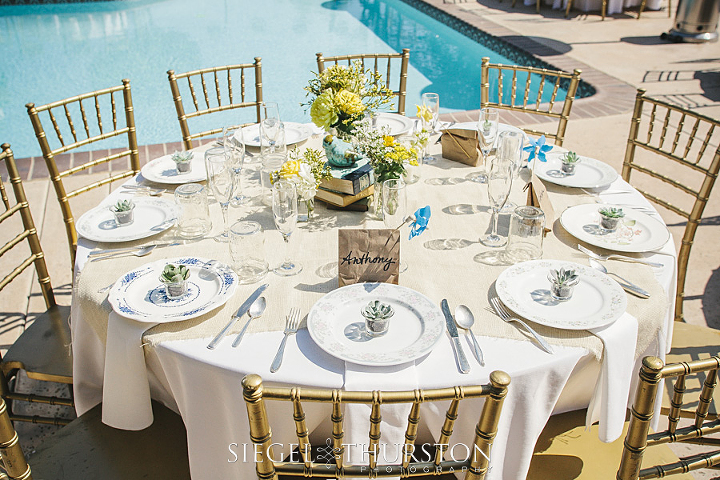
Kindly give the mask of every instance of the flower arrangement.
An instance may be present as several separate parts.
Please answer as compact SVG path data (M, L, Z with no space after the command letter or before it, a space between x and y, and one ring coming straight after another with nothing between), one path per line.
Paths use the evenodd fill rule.
M308 148L301 154L296 150L290 153L290 158L282 164L280 168L271 174L271 182L274 183L281 180L289 181L294 183L300 199L306 201L311 201L314 197L321 182L325 179L331 178L331 174L329 169L325 164L322 151L316 149Z
M370 69L365 70L361 62L357 60L350 65L332 65L320 73L316 73L316 78L310 80L308 85L305 89L310 100L304 105L310 107L310 115L314 124L327 130L335 129L340 133L349 136L353 135L357 124L367 112L371 114L377 109L390 103L393 93L385 84L380 73Z
M368 125L359 125L356 134L357 140L355 146L358 153L368 158L373 167L376 183L381 183L386 180L401 178L405 170L404 161L414 166L418 166L418 157L420 150L417 138L414 145L407 146L398 142L392 137L388 135L385 129L377 130Z

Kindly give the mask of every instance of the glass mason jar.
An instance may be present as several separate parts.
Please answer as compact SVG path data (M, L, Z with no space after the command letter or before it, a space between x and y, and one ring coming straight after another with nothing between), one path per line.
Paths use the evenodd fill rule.
M212 228L208 204L207 191L203 185L195 183L181 185L175 189L175 201L181 208L180 218L177 225L177 232L180 237L185 238L199 238L204 236L210 232Z
M519 206L514 211L511 217L509 230L508 241L505 252L507 259L512 263L517 263L541 258L544 234L545 222L545 216L543 211L537 207L529 206Z

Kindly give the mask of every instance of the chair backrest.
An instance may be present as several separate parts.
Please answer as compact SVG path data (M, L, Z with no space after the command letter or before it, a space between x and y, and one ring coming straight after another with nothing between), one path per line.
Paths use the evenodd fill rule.
M4 399L0 396L0 458L8 477L12 480L29 480L32 478L30 469L19 442L19 438L10 418L8 410Z
M713 452L696 454L683 458L679 462L642 468L643 455L647 447L674 442L693 443L700 445L720 445L718 439L704 438L710 434L720 432L720 421L716 418L709 420L708 413L710 401L717 383L718 371L720 367L720 356L716 355L710 358L691 362L684 362L666 365L657 357L644 357L640 375L640 381L631 413L630 425L625 440L623 453L617 476L617 480L634 480L640 478L658 478L720 464L720 450ZM675 379L674 392L668 417L667 429L654 433L649 433L658 389L663 379L668 380ZM705 376L702 388L697 398L697 406L694 420L691 425L684 427L678 426L686 388L686 376Z
M5 143L0 146L0 165L5 165L14 195L14 203L8 196L3 181L0 177L0 194L5 209L0 215L0 224L3 224L3 231L8 231L8 221L15 213L19 214L22 221L23 231L17 234L0 248L0 256L3 256L26 239L29 245L31 253L6 275L0 281L0 291L32 264L34 264L41 290L48 309L56 304L49 275L44 256L19 172L16 165L13 154L9 144ZM21 254L11 255L14 259Z
M646 96L644 89L638 89L622 171L622 178L630 183L632 171L643 175L633 179L633 185L648 199L687 219L678 257L678 278L675 311L675 320L683 321L683 302L689 256L698 225L720 169L720 121ZM675 205L683 202L687 203L689 208ZM651 155L641 155L638 146L643 150ZM683 167L684 173L678 172L678 166ZM673 189L662 189L666 185L670 185ZM692 186L685 184L688 179Z
M398 99L396 114L405 115L407 76L407 72L409 63L410 49L404 48L401 53L385 54L366 54L344 55L326 57L321 53L316 53L318 72L322 73L328 63L337 65L344 61L349 67L354 60L360 60L364 69L371 68L376 72L382 75L386 85ZM394 71L392 67L394 63L399 76L393 76ZM396 83L393 78L399 78ZM366 65L372 63L371 67Z
M555 132L548 132L531 129L523 129L526 133L534 135L544 135L548 138L554 139L554 144L560 147L563 143L565 132L574 99L576 95L582 70L576 69L571 73L534 67L491 64L489 57L483 57L481 69L481 108L491 107L538 115L551 118L553 123L557 121L557 128ZM565 99L561 104L561 108L557 108L556 101L558 93L561 88L566 90ZM491 88L497 95L497 101L490 101ZM547 91L552 84L552 91Z
M193 148L192 141L222 132L223 125L196 133L191 133L188 124L188 120L208 114L243 108L254 108L256 122L260 122L261 118L260 106L263 102L262 85L262 66L260 57L255 57L254 63L232 65L208 68L177 74L172 69L167 72L174 103L179 121L185 150ZM246 87L246 70L251 70L254 74L254 81L255 93L254 98L248 94ZM183 101L181 90L185 90L185 101Z
M70 246L71 260L74 264L77 241L77 234L70 204L71 198L115 181L135 175L140 171L134 114L129 80L123 79L122 85L80 95L37 107L32 103L28 103L26 107L50 175L61 209ZM60 171L56 157L75 149L121 135L127 135L127 148L120 149L78 165L67 163L70 168ZM96 167L99 171L103 165L107 165L108 176L68 192L65 187L64 180L71 175ZM121 94L124 111L124 123L119 117L116 94ZM47 122L52 123L52 128L44 129L41 117L42 112L47 112ZM124 162L117 173L112 171L121 159L129 159L129 165ZM64 135L72 137L72 142L66 139ZM82 122L82 127L78 128L76 124ZM82 117L78 123L77 116ZM76 114L74 122L72 114Z
M363 477L371 478L399 476L408 477L424 475L430 472L466 471L466 479L483 479L488 470L490 451L496 434L500 414L511 378L505 372L495 371L490 374L490 384L484 385L438 389L388 392L384 391L363 392L321 389L282 388L266 387L258 375L248 375L243 380L243 396L246 402L251 439L260 450L256 464L258 479L277 479L277 475L289 475L326 478ZM343 404L368 404L371 408L368 454L368 464L347 466L344 462L343 429ZM265 400L291 401L299 451L298 461L280 462L273 461L272 436L266 411ZM381 419L381 404L411 404L402 452L402 463L379 465L378 458ZM302 401L311 402L322 402L331 404L332 440L333 465L314 462L310 454L312 447L309 442ZM468 447L471 451L467 459L458 461L443 459L458 415L460 401L464 399L485 397L484 406L475 430L474 444ZM414 453L420 417L420 405L425 402L434 402L450 401L442 428L436 442L437 448L433 461L410 463Z

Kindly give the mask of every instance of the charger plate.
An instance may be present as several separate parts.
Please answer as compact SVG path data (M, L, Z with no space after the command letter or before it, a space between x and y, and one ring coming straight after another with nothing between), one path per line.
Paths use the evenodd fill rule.
M381 283L359 283L340 288L329 293L316 302L308 314L307 325L311 337L319 347L331 355L348 362L369 366L388 366L406 363L428 354L440 338L444 330L444 318L440 308L423 295L411 289L397 285ZM365 333L365 323L361 311L372 299L391 305L395 313L390 320L388 332L383 336L372 338Z
M533 260L513 265L500 274L495 284L497 293L504 304L518 315L539 324L566 330L584 330L606 326L614 322L627 310L627 297L619 284L604 274L587 266L565 261L553 260ZM550 269L573 269L580 274L579 282L570 300L563 302L555 301L550 294L550 282L547 278Z
M108 300L115 312L122 316L142 322L155 323L164 323L195 318L223 305L234 293L238 283L238 276L229 268L219 270L204 268L210 260L196 257L178 257L154 262L126 273L117 281L108 294ZM191 271L188 281L188 292L183 296L176 299L169 299L165 293L165 288L158 278L167 264L184 265Z

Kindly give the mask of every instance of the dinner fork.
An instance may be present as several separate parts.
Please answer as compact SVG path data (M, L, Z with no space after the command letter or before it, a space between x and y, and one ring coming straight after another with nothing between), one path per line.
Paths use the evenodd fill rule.
M578 248L581 252L585 253L588 257L603 261L610 259L618 259L638 263L645 264L654 267L660 268L664 266L663 264L649 261L647 260L631 257L616 254L602 255L592 251L579 244L578 243Z
M491 297L490 301L496 312L501 318L505 322L509 323L514 321L522 325L528 332L532 334L544 350L549 353L554 353L552 347L533 329L520 319L512 316L511 315L506 308L500 301L498 297Z
M270 370L272 374L278 371L282 363L285 346L288 336L297 333L300 322L300 310L296 308L293 308L288 315L286 321L286 325L284 331L284 337L280 345L277 353L273 361Z

